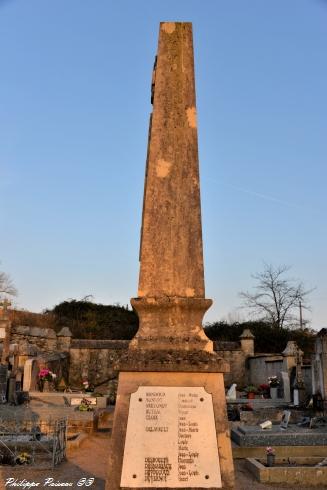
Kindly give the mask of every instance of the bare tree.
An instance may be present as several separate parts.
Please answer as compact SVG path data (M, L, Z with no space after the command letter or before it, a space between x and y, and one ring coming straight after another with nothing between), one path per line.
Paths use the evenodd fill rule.
M245 307L250 309L255 316L269 320L276 328L281 328L286 326L291 327L298 325L297 317L294 311L299 308L300 301L303 309L310 310L306 303L307 297L313 290L305 290L303 283L291 278L285 277L285 274L290 270L290 266L281 266L275 267L265 263L263 272L258 273L252 276L257 282L254 292L241 292L240 296L243 301Z
M14 296L18 293L9 275L4 272L0 272L0 297L4 295L5 294L9 295Z

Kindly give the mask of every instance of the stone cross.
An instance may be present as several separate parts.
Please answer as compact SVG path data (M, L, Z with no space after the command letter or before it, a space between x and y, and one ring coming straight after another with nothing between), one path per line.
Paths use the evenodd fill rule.
M3 316L6 316L7 314L8 309L11 305L11 303L6 297L4 300L0 302L0 306L2 307L2 312Z

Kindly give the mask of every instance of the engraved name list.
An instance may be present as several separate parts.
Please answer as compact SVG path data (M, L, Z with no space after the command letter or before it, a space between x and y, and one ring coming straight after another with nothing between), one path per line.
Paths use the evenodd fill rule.
M134 488L150 487L179 488L221 488L221 483L212 398L202 387L141 387L131 397L126 437L121 483L121 487Z

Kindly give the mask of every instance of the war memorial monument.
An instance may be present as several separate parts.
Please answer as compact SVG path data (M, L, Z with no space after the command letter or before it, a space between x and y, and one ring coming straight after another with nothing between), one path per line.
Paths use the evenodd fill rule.
M206 336L202 327L203 316L213 302L205 297L198 156L192 23L165 22L160 24L158 51L154 67L152 83L152 97L153 111L150 117L140 249L140 269L138 297L130 300L139 317L139 329L128 350L119 361L119 381L109 460L106 489L150 488L209 489L233 487L234 473L227 417L223 375L228 369L227 363L213 351L213 344Z

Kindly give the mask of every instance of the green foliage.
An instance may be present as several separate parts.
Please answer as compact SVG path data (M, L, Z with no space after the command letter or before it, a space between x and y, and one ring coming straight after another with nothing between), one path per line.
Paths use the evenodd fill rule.
M129 340L134 336L138 328L138 318L134 311L122 306L116 305L106 305L94 303L87 300L75 300L65 301L55 306L51 311L47 310L44 314L49 315L53 318L54 327L57 332L63 327L68 327L71 331L74 338L85 339L118 339Z
M296 341L300 348L304 351L305 357L309 357L314 350L315 332L309 329L291 329L284 327L279 328L267 322L261 321L251 321L240 323L227 324L229 323L222 321L205 325L205 333L211 340L224 341L238 341L240 336L245 328L250 329L255 338L254 343L255 352L262 353L279 353L284 350L288 341L292 340Z
M249 385L245 387L244 390L247 393L255 393L255 395L258 391L257 387L253 385Z

